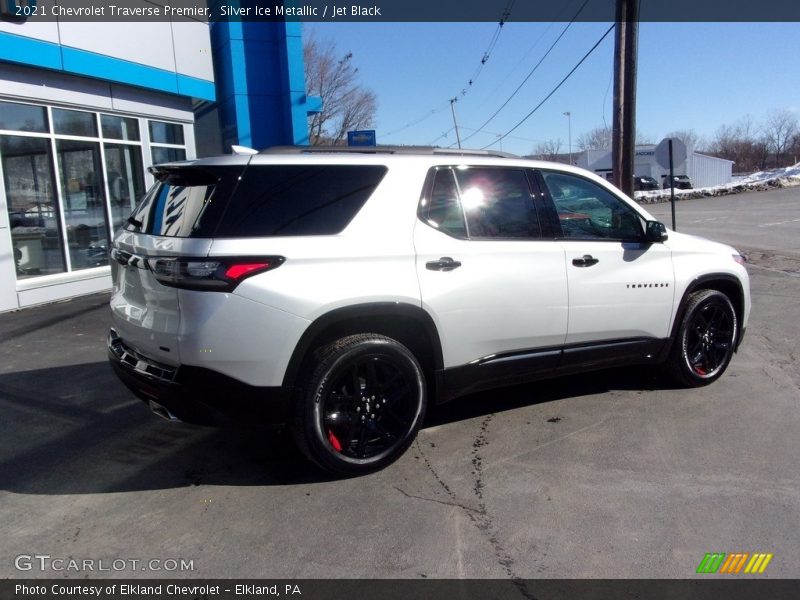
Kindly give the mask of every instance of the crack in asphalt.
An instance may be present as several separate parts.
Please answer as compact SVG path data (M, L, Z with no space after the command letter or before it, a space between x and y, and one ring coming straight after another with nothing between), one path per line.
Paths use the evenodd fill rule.
M480 512L473 508L457 502L450 502L422 496L412 494L404 490L397 486L392 486L398 491L405 496L409 498L421 500L458 508L475 513Z
M452 503L448 502L434 501L444 504L464 509L466 515L472 524L484 535L491 545L498 563L503 569L509 579L520 594L528 600L538 600L528 588L525 581L514 570L515 561L505 549L499 539L499 534L492 518L487 509L483 493L485 488L483 468L483 458L479 450L488 444L487 434L489 426L495 415L493 413L486 416L481 423L479 431L474 440L471 453L472 474L474 478L473 492L478 500L478 506L477 510L466 507L459 501L457 496L437 472L417 439L415 445L426 467L440 486L451 499Z

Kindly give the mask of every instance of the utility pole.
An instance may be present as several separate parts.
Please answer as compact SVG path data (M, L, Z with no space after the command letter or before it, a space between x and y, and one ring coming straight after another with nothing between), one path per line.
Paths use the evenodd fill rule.
M455 103L459 100L455 97L450 99L451 108L454 124L455 131L457 139L458 148L461 149L461 144L458 126L455 109Z
M638 32L638 0L616 0L616 20L614 66L614 85L612 147L612 167L614 184L627 195L633 196L633 171L635 148L636 78Z
M562 114L567 117L568 121L568 137L569 159L569 164L571 165L573 164L572 157L572 153L571 130L571 112L567 111Z

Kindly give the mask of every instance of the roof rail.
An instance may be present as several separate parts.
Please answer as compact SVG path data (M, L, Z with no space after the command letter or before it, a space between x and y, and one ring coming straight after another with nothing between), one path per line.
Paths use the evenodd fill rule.
M509 153L491 150L479 150L448 148L425 146L382 146L277 146L266 148L258 153L263 154L300 154L333 153L376 154L430 155L469 156L475 156L505 158L519 158L519 156Z

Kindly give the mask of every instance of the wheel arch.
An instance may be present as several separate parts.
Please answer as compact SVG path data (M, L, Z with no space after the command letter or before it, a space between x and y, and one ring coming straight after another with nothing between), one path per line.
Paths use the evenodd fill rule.
M724 293L730 299L735 311L738 324L737 338L735 344L738 350L738 345L742 338L742 326L745 310L745 296L742 284L737 276L727 273L709 273L694 278L685 288L672 323L670 334L670 342L666 345L663 356L664 360L668 356L672 346L676 339L679 327L684 317L689 296L698 290L711 289Z
M311 353L324 344L345 336L358 333L374 333L384 335L396 340L406 346L416 357L429 379L429 386L435 381L434 374L443 368L443 359L441 343L435 323L429 314L420 307L407 303L380 302L361 304L335 309L318 317L306 329L300 338L288 363L283 382L284 387L294 387L301 368Z

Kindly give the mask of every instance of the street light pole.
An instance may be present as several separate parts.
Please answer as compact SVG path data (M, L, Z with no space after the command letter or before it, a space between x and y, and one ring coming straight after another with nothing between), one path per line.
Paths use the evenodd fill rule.
M571 166L573 162L572 159L572 154L571 131L571 112L567 111L562 114L567 117L568 121L568 136L569 158L569 163Z

